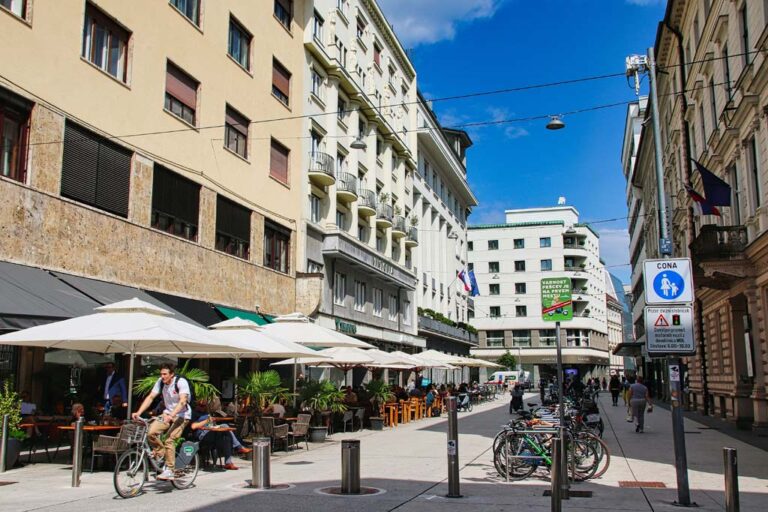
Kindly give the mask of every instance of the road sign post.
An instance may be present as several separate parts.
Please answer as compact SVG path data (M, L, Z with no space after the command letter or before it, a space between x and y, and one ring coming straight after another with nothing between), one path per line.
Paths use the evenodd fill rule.
M557 366L558 396L560 449L558 453L561 457L559 466L562 471L558 477L561 488L561 497L567 500L569 496L569 485L567 470L567 454L565 442L565 419L563 395L564 391L564 375L562 359L562 351L560 325L562 321L570 321L573 316L572 293L572 283L570 278L545 278L540 281L543 321L555 321Z

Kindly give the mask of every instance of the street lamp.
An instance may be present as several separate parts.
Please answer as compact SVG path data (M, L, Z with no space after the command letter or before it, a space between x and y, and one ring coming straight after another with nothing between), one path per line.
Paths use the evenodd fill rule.
M360 149L364 150L367 149L367 144L363 139L361 136L359 136L355 138L355 140L349 146L353 149Z
M565 123L561 119L559 115L550 116L550 120L546 126L547 129L552 130L559 130L565 128Z

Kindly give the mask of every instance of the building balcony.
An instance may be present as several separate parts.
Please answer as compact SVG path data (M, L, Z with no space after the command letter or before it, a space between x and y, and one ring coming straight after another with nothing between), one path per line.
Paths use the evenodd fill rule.
M449 338L463 341L468 343L475 344L479 343L477 334L472 333L464 329L443 323L430 317L421 315L418 319L418 325L419 331L427 331L431 333L435 333ZM503 347L503 338L501 338L502 345Z
M406 228L406 221L404 217L397 214L394 218L392 226L392 237L397 240L404 237L407 233Z
M575 264L567 265L569 264L564 265L564 270L566 271L579 272L584 271L586 267L586 263L582 263L580 264Z
M358 192L358 215L366 218L376 214L376 196L374 192L359 187Z
M408 229L407 236L405 242L406 247L415 247L419 245L418 238L418 227L413 226Z
M747 231L745 226L727 226L705 225L701 227L700 232L691 245L693 258L699 263L713 261L740 259L744 258L744 252L748 244Z
M339 172L336 183L336 194L338 200L347 203L357 200L358 196L357 192L358 190L358 182L357 177L352 174L344 172Z
M334 169L335 164L334 159L331 155L319 152L309 153L309 160L308 175L311 182L319 186L326 186L333 185L336 181Z
M393 207L388 204L377 204L376 215L377 213L376 223L378 227L384 229L392 227L393 223Z

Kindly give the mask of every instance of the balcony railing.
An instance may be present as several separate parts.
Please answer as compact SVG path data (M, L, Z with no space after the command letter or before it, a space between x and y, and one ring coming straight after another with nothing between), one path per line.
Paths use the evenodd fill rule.
M376 209L376 194L372 191L360 188L358 190L358 209L364 208L370 210L371 210L371 215Z
M504 338L492 337L486 338L486 346L489 348L499 348L504 346Z
M350 173L340 172L337 178L336 187L337 195L348 201L352 201L357 198L358 182L357 177Z
M704 225L692 244L692 251L694 259L698 261L728 260L741 258L748 244L747 231L745 226L726 226Z
M413 246L418 245L418 228L414 226L408 228L406 240L406 245Z
M392 232L393 236L398 237L405 236L406 232L406 221L404 217L399 215L395 215L393 221Z
M334 165L335 164L334 159L331 155L319 152L314 152L309 154L309 166L308 171L310 175L315 174L315 175L326 176L325 181L332 183L335 181Z
M451 337L467 341L471 343L477 343L478 339L477 334L471 333L463 329L449 325L426 316L419 316L419 320L418 323L419 329L424 329ZM503 338L501 338L502 343L503 345Z
M379 204L377 207L377 217L388 221L391 223L393 219L393 207L388 204Z

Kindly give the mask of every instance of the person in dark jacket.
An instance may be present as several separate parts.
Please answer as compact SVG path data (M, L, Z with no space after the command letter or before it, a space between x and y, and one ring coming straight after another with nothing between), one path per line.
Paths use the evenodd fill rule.
M611 394L612 402L612 406L618 406L618 398L623 386L619 379L617 375L612 375L608 386Z
M512 397L510 401L509 411L510 415L513 411L518 411L523 408L523 400L524 392L520 384L516 384L513 389L511 393Z

